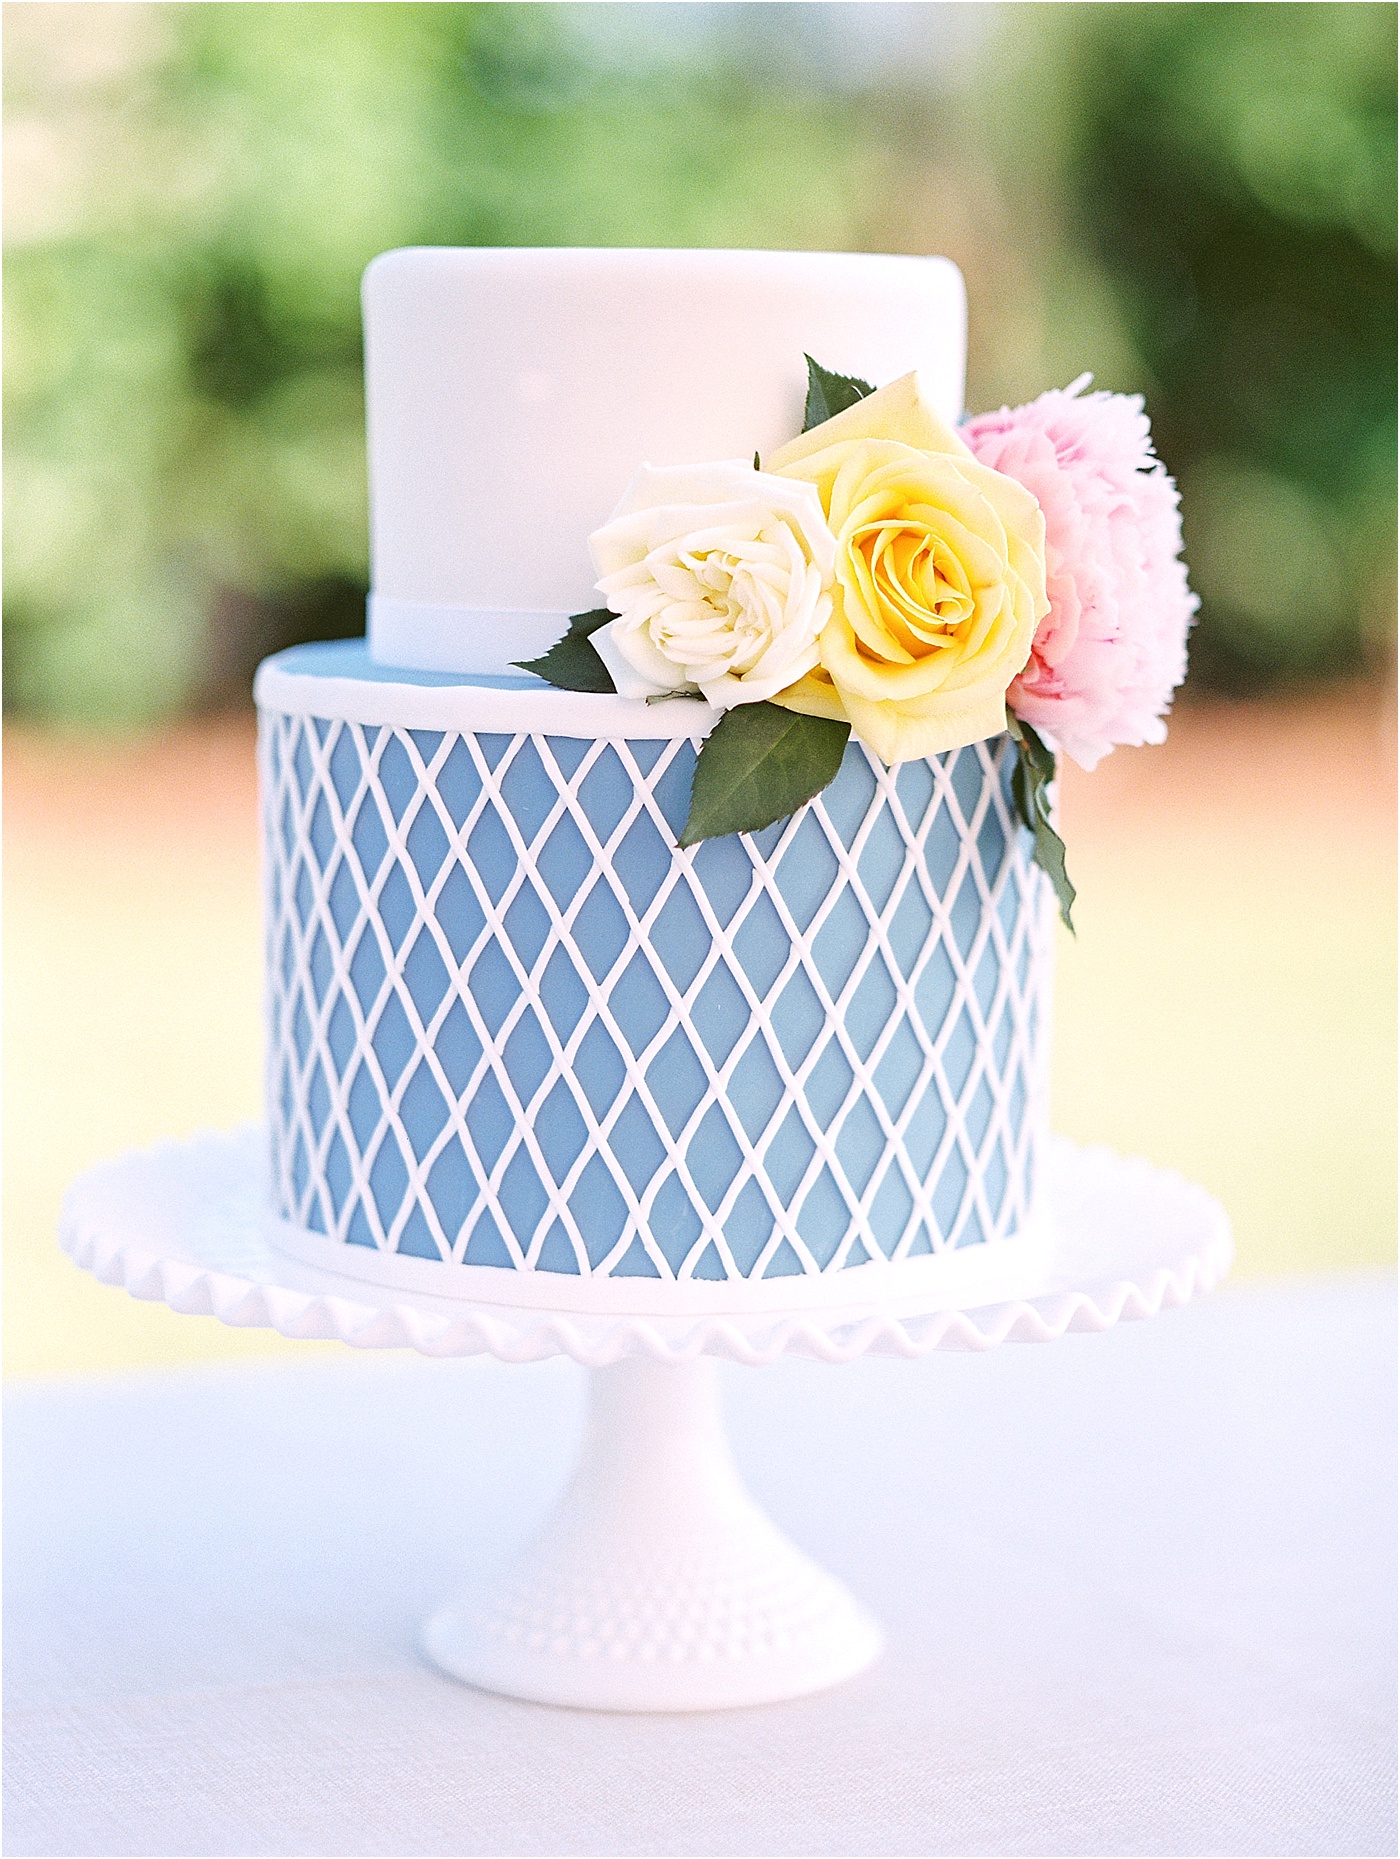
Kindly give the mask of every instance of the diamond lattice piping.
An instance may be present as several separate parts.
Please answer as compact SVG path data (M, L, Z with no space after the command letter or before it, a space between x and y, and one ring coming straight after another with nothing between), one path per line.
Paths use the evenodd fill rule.
M854 744L835 787L782 826L734 841L749 862L747 890L728 914L696 864L706 848L670 852L660 884L638 909L616 863L639 820L674 847L674 794L684 792L695 745L424 732L264 713L261 734L268 918L269 1070L275 1205L284 1219L335 1237L459 1261L488 1220L513 1267L681 1277L762 1277L772 1266L809 1273L1014 1234L1028 1215L1043 1090L1045 914L1040 874L1028 865L1006 793L1003 739L892 772ZM664 999L665 1016L636 1050L613 1009L621 978L639 955ZM719 972L741 996L747 1022L729 1052L716 1058L693 1014ZM582 1046L594 1028L605 1034L624 1076L610 1103L597 1110L579 1079ZM624 1211L616 1236L586 1234L574 1197L597 1161ZM781 1091L756 1132L734 1101L736 1074L760 1047ZM620 914L626 935L599 974L585 952L581 919L600 888ZM562 956L585 987L588 1002L572 1028L555 1024L540 990L551 961ZM455 1142L470 1173L473 1198L449 1231L429 1176ZM581 843L588 874L569 897L556 899L540 865L556 834L571 830ZM821 1022L807 1049L791 1057L782 1036L782 1001L799 975L814 996ZM465 876L482 923L459 957L439 903L455 872ZM673 1179L698 1228L677 1260L655 1234L658 1199ZM810 915L798 904L785 862L824 848L836 875ZM621 1120L634 1103L656 1137L663 1158L640 1185L632 1181ZM466 1082L448 1077L441 1048L444 1025L459 1003L480 1050ZM500 1090L511 1128L494 1159L477 1142L470 1107L488 1084ZM865 931L839 979L818 944L824 925L854 904ZM741 1196L757 1193L772 1227L755 1258L736 1257L731 1242ZM472 976L490 950L519 992L493 1028ZM422 1070L441 1103L442 1125L416 1147L403 1100ZM698 914L705 940L699 965L679 959L664 917L678 895ZM630 789L626 804L601 820L583 788L613 756ZM425 936L448 978L438 1001L420 1000L404 971ZM834 1045L851 1076L835 1108L822 1116L812 1102L813 1076ZM679 1110L663 1057L679 1032L704 1088ZM548 1051L543 1071L527 1089L508 1048L530 1016ZM743 932L764 911L782 932L752 939L768 951L787 945L775 976L756 974ZM937 1024L925 1024L917 995L936 964L951 976L951 1001ZM880 1066L912 1038L919 1066L896 1107ZM720 1194L696 1174L723 1131L738 1160ZM440 777L463 754L479 790L458 819ZM503 887L480 864L472 840L488 824L509 851ZM540 1124L555 1092L583 1132L572 1154ZM511 909L531 898L548 918L542 941L522 949ZM444 850L425 875L409 846L415 827L435 821ZM910 1151L912 1127L938 1110L943 1126L933 1157L921 1165ZM775 1138L810 1150L797 1181L779 1191ZM406 1063L385 1069L382 1031L398 1013L412 1043ZM928 918L915 953L893 940L902 905ZM362 948L376 952L383 975L364 1001L352 971ZM865 984L892 997L869 1038L859 997ZM837 817L863 782L870 795L852 834ZM391 934L386 889L409 899L407 926ZM543 1204L532 1221L508 1181L513 1169ZM973 1050L960 1085L951 1049L965 1025ZM335 1015L348 1016L352 1044L338 1056L330 1032ZM383 844L368 871L357 835L370 842L376 821ZM828 1244L813 1237L820 1196ZM882 1190L903 1215L877 1214Z

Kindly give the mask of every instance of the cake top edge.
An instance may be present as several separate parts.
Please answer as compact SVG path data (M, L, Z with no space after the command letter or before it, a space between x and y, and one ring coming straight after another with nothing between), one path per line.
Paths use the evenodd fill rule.
M691 699L656 705L614 695L561 690L527 673L462 673L406 669L374 661L364 638L314 642L290 647L262 661L254 681L254 699L260 709L271 714L311 716L365 726L483 733L506 732L610 740L700 740L716 726L721 713L705 702Z
M873 278L879 273L934 277L963 291L962 273L954 261L942 255L827 252L743 248L634 247L418 246L395 247L372 258L364 272L365 283L405 271L418 276L426 267L448 270L572 270L697 271L713 277L724 271L751 275L763 271L797 276L803 273L863 272Z

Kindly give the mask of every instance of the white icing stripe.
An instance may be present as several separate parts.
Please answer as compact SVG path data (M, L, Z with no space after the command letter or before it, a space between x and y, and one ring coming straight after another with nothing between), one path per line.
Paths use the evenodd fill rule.
M468 675L507 675L518 662L539 657L565 634L570 616L566 613L519 610L479 609L460 605L419 603L388 598L372 592L368 600L369 655L377 664L409 670Z
M259 708L285 715L330 718L364 725L427 730L524 733L606 740L702 740L718 722L721 713L702 701L688 699L653 705L616 696L565 691L534 681L514 690L468 683L438 686L392 682L284 669L278 657L263 662L254 681L254 696Z
M588 1277L434 1261L342 1243L267 1213L263 1229L273 1250L300 1262L392 1289L517 1308L633 1315L693 1313L697 1315L751 1314L763 1310L786 1313L837 1307L855 1309L867 1304L887 1315L965 1308L1035 1296L1043 1290L1053 1251L1053 1232L1043 1207L1011 1238L890 1263L879 1260L843 1270L757 1281L657 1280L597 1275Z

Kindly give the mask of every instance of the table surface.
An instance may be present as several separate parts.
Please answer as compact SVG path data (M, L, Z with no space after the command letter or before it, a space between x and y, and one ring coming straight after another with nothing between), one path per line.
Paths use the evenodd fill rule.
M1390 1275L1240 1286L1144 1325L985 1355L722 1370L731 1441L750 1488L780 1524L882 1615L890 1647L871 1671L831 1693L773 1707L684 1717L623 1717L527 1705L475 1692L437 1674L416 1649L417 1623L467 1575L507 1556L559 1493L579 1437L585 1373L562 1360L525 1368L376 1356L18 1387L6 1404L7 1853L14 1854L1387 1854L1395 1852L1395 1285Z

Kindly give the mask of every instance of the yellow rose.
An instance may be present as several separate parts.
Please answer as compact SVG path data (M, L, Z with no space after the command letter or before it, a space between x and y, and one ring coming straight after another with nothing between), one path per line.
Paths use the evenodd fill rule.
M1028 659L1037 623L1046 613L1044 518L1034 497L1014 480L978 463L958 435L927 405L912 374L873 394L765 459L764 470L815 484L837 545L832 616L819 637L821 665L770 700L803 713L849 720L856 734L889 765L954 749L996 734L1005 727L1005 692Z

